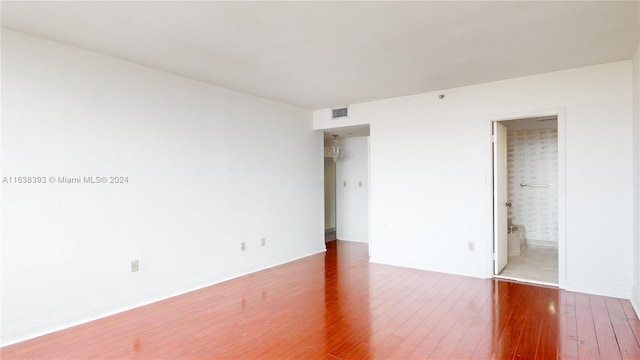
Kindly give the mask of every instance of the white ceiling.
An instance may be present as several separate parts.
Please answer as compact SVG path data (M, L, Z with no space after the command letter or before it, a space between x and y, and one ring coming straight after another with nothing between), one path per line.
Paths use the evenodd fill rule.
M2 27L70 44L172 73L231 89L311 109L317 109L437 90L608 62L631 59L638 45L639 20L638 1L496 2L475 1L467 2L217 2L152 1L21 2L1 1Z

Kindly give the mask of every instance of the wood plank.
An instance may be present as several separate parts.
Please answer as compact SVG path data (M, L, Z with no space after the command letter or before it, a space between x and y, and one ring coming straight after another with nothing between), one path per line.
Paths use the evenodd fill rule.
M610 359L620 359L622 358L612 325L611 319L607 309L604 297L595 295L589 295L595 330L599 353L601 358Z
M494 357L501 357L505 356L503 347L505 333L510 337L507 326L514 311L515 305L522 301L522 291L525 287L517 283L502 281L494 281L492 290L493 292L492 300L491 316L484 335L480 340L471 357L473 359L485 359Z
M560 300L559 319L559 340L559 357L563 359L579 359L577 327L575 299L575 294L571 292L561 291L559 293Z
M426 335L410 355L411 358L429 358L430 355L455 323L466 305L465 299L469 297L469 293L475 294L475 290L472 285L474 279L466 278L456 287L454 293L448 297L446 302L441 302L440 304L430 316L428 321L420 325L419 330Z
M139 359L162 358L198 359L210 358L249 359L355 359L430 358L454 359L471 358L560 358L564 359L581 358L640 358L640 322L629 301L510 282L472 278L369 263L367 245L337 241L327 244L327 253L313 256L34 339L2 348L0 352L1 359Z
M505 314L509 314L503 330L500 334L499 339L496 345L496 353L499 358L513 358L515 354L527 322L527 315L530 308L528 300L535 297L537 287L522 287L519 296L515 302L506 304ZM531 353L531 358L535 355Z
M528 309L519 310L524 312L524 323L522 327L522 331L518 340L514 354L514 358L535 358L538 349L542 328L544 326L548 308L545 296L545 288L540 287L536 287L534 293L529 296L533 297ZM547 340L553 340L553 335Z
M442 287L435 291L425 307L421 308L421 312L420 321L415 328L411 329L409 333L405 336L405 340L401 344L391 355L392 358L408 358L426 336L430 330L442 315L442 312L446 311L450 305L447 300L455 297L455 291L463 280L460 278L449 276L442 278L443 282Z
M493 296L494 294L491 288L483 287L483 295L480 295L479 298L486 297L485 301L481 308L477 310L477 313L469 327L449 357L455 359L467 359L472 357L476 349L485 335L491 332L492 328L493 307L494 303ZM494 344L486 344L489 349ZM487 353L491 353L490 349Z
M637 318L637 314L631 302L627 300L623 300L625 301L621 301L621 304L625 313L625 316L629 319L635 319Z
M486 284L486 280L475 280L467 289L463 295L456 303L452 309L445 314L445 321L442 322L436 331L437 336L428 337L422 342L431 341L431 348L433 349L429 355L429 358L436 359L450 359L456 350L479 313L479 309L486 303L490 296L486 291L482 291Z
M598 342L597 344L593 315L590 302L589 295L585 294L575 293L576 322L579 351L578 357L584 359L596 359L600 358L600 354L598 350Z
M640 359L640 346L634 334L620 299L612 298L605 298L605 302L620 352L623 359ZM629 300L623 300L627 302Z
M556 289L542 288L541 290L542 298L537 301L541 305L539 333L535 351L535 359L557 359L560 352L560 341L562 341L562 333L563 329L560 325L560 316L559 312L561 307L561 302L559 293ZM577 353L577 345L576 350Z

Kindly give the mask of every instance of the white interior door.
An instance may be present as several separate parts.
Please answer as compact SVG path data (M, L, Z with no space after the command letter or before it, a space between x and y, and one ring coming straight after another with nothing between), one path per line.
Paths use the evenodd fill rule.
M508 241L507 237L508 219L507 206L509 206L507 196L507 128L498 122L493 122L493 132L494 136L493 140L494 182L494 273L499 274L508 262Z

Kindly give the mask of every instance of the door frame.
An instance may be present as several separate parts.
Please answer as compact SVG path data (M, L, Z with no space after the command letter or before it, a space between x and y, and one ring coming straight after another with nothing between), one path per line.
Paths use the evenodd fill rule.
M493 169L494 163L493 154L492 131L494 122L523 119L536 117L551 116L557 116L558 152L558 182L557 186L558 192L558 288L564 288L567 280L567 250L566 227L566 125L565 108L552 108L519 112L507 113L492 115L487 117L486 127L488 156L487 175L488 179L487 184L487 192L488 214L486 223L489 224L488 239L487 269L489 274L488 278L495 278L494 271L494 175Z
M494 252L493 263L494 267L493 272L494 276L499 274L508 264L508 236L507 231L508 211L506 204L509 200L508 193L508 175L507 164L508 160L507 151L507 127L499 121L494 121L492 130L493 146L493 193L494 197L493 208L493 254ZM499 233L498 228L503 228Z

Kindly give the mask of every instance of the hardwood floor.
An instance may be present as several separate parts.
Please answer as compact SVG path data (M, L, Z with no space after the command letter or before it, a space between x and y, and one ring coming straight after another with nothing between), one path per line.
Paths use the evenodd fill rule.
M1 349L2 359L271 359L463 359L516 358L533 359L574 358L595 359L640 359L640 323L629 301L516 283L465 277L368 263L367 245L337 241L328 243L328 253L310 257L126 312Z

